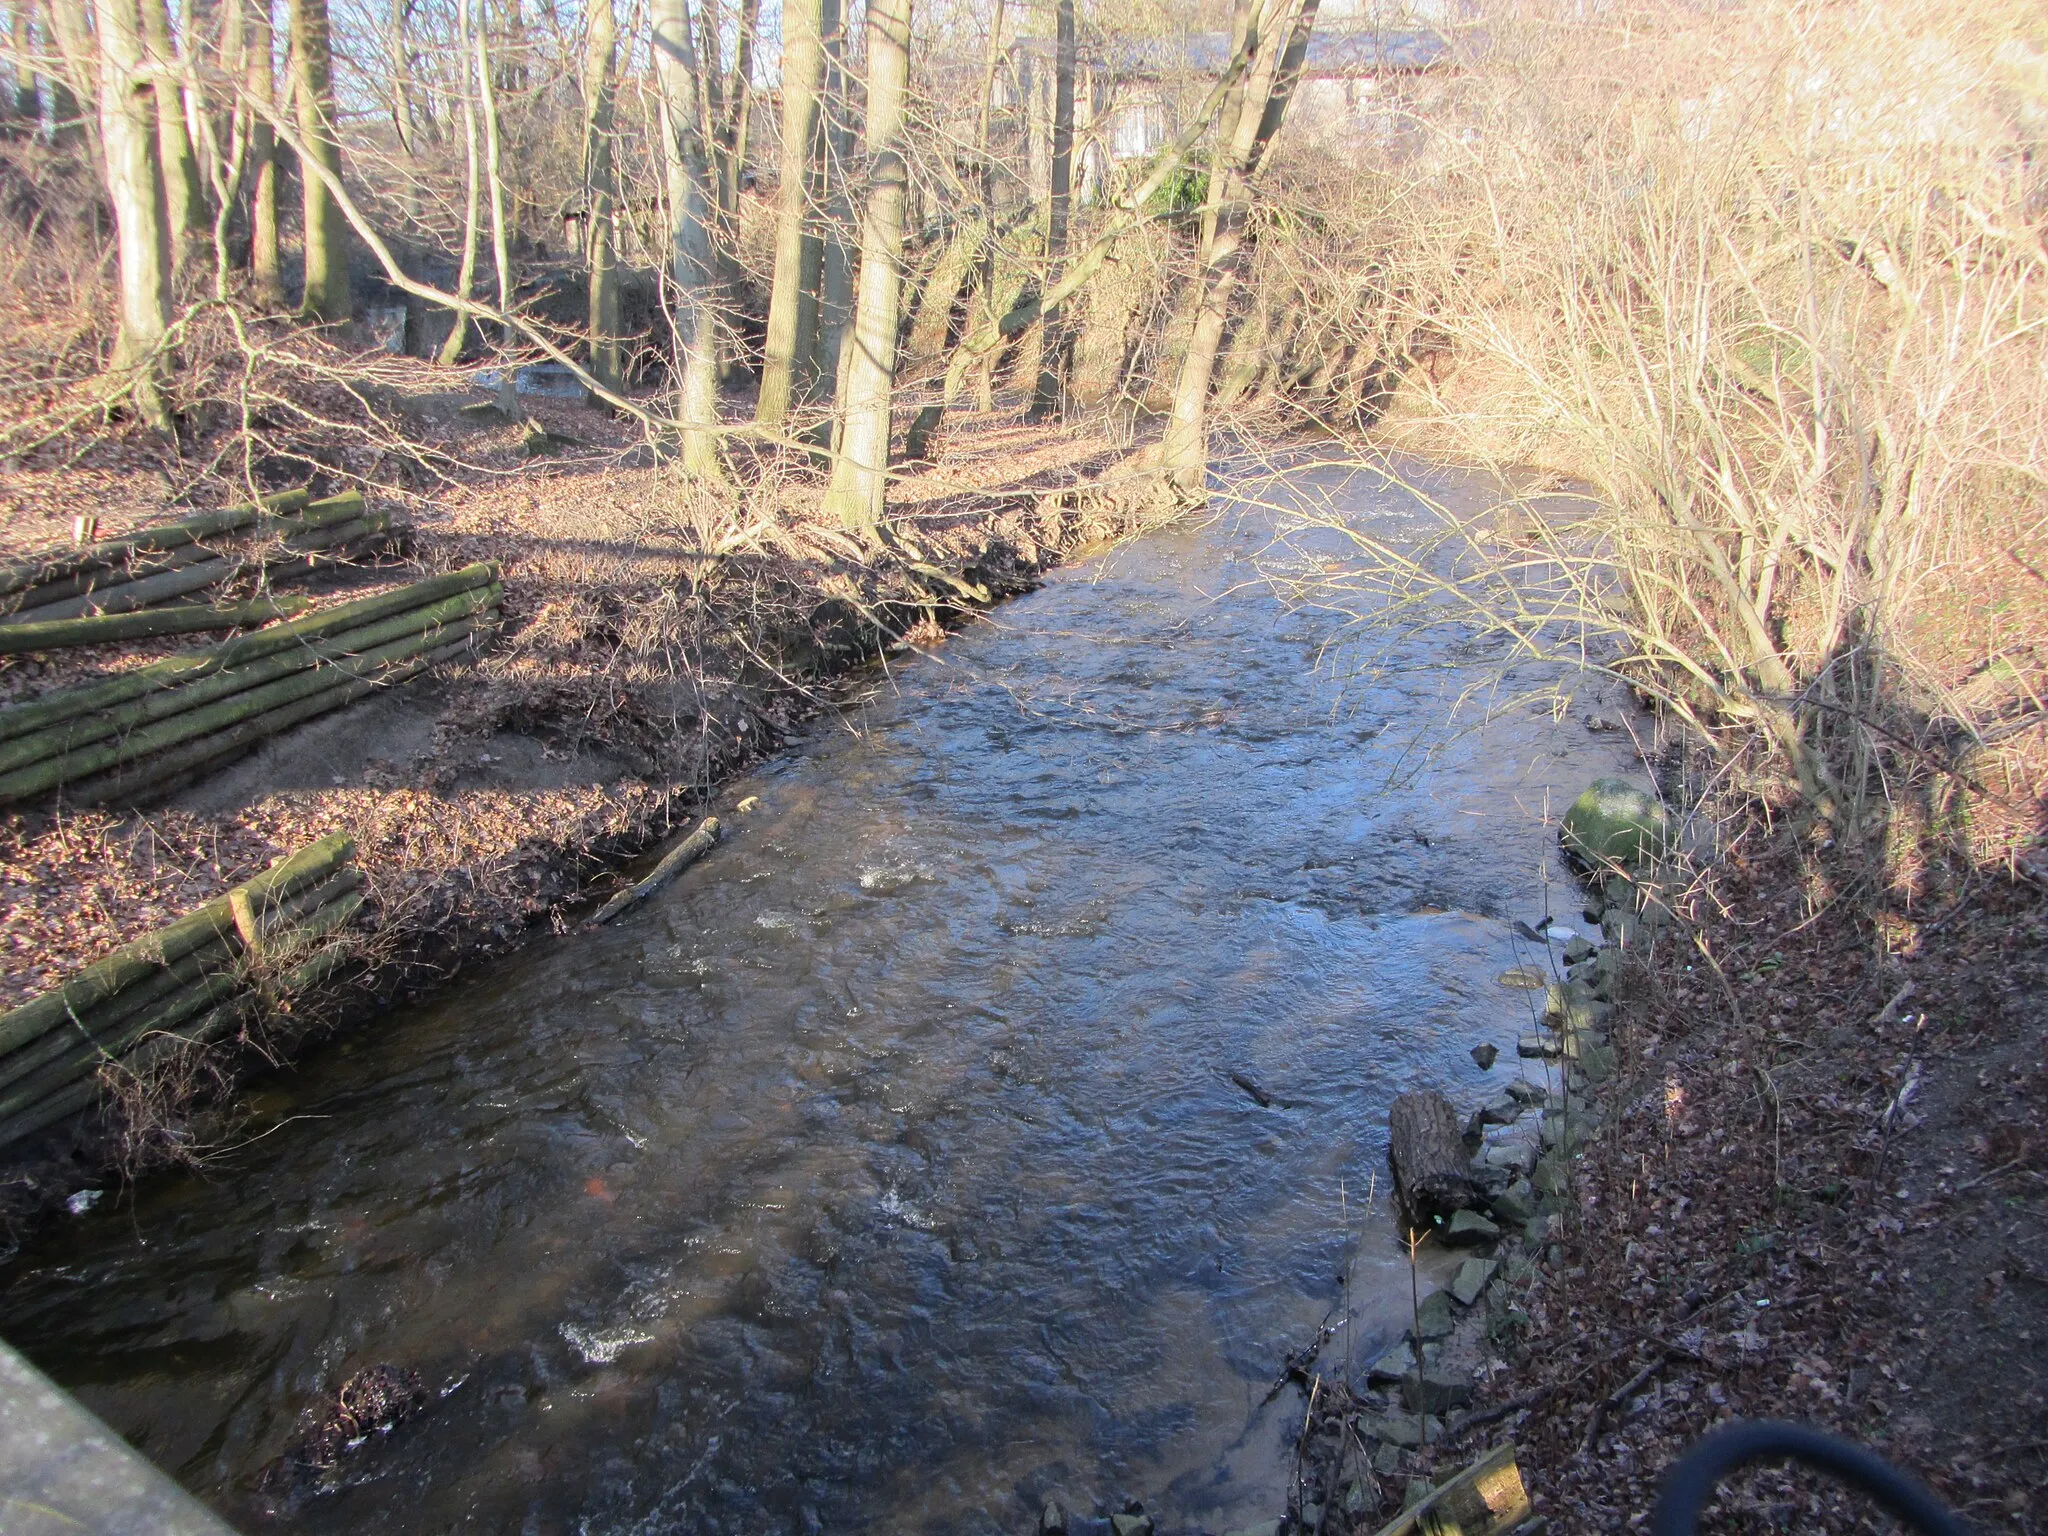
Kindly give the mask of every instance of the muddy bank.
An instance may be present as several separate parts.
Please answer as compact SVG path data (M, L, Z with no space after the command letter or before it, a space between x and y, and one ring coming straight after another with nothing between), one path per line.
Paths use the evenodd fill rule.
M1509 1191L1499 1244L1425 1308L1423 1381L1407 1344L1356 1374L1321 1358L1290 1517L1314 1530L1366 1531L1500 1440L1513 1440L1537 1510L1558 1530L1621 1531L1639 1525L1668 1466L1693 1442L1730 1418L1784 1418L1814 1424L1863 1443L1924 1480L1972 1523L2024 1531L2048 1465L2039 1343L2048 1324L2048 1280L2035 1258L2048 1231L2047 921L2039 888L1973 875L1909 910L1867 906L1867 888L1814 869L1755 808L1727 816L1725 856L1659 897L1668 919L1637 930L1613 988L1612 1077L1591 1083L1531 1148L1533 1180ZM1729 1478L1707 1529L1868 1530L1869 1506L1816 1476L1766 1469Z
M615 883L609 872L683 825L732 772L768 753L834 696L836 680L893 650L938 643L960 619L1031 585L1070 550L1126 530L1122 515L1107 498L1081 492L1120 456L1108 445L1075 433L1037 431L991 454L983 441L909 485L895 537L874 549L800 515L809 488L794 475L738 525L661 467L598 451L410 507L406 553L341 575L348 597L487 557L505 569L505 623L483 655L308 724L142 811L70 809L60 797L8 814L0 826L0 939L11 955L0 1002L18 1005L113 947L189 912L282 855L336 831L354 838L369 904L355 925L359 961L320 994L291 999L257 1057L246 1050L211 1063L200 1080L233 1081L281 1062L308 1040L451 981L474 959L515 946L536 926L567 930ZM7 1151L3 1221L18 1235L112 1166L132 1174L161 1161L192 1161L233 1135L229 1103L170 1100L137 1117L95 1115ZM0 686L31 694L165 654L174 642L7 658Z

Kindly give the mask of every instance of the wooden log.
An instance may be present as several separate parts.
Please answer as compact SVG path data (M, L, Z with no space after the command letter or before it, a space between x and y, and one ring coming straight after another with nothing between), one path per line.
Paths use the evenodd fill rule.
M165 551L191 545L206 537L240 530L267 515L289 513L310 508L309 492L303 487L262 497L257 503L245 504L142 530L82 547L54 550L40 556L0 566L0 596L22 592L68 576L112 568L128 561L137 553Z
M0 1088L8 1087L67 1054L81 1042L113 1038L128 1020L157 1006L169 998L204 985L208 978L235 964L234 946L225 941L208 945L128 987L96 1007L85 1010L0 1058Z
M650 875L628 890L616 895L604 905L592 920L594 925L608 922L655 894L716 844L720 836L720 824L715 817L706 817L691 834L660 860Z
M128 564L76 574L38 586L6 600L6 612L0 616L0 624L42 622L73 616L62 611L65 604L100 591L114 591L141 579L219 560L217 552L206 546L194 545L139 564Z
M390 643L292 672L288 675L78 749L0 775L0 804L27 799L72 781L87 778L181 744L217 735L261 715L360 680L374 680L377 674L469 632L469 619L406 634ZM227 674L227 682L238 682L234 674Z
M69 1083L41 1101L0 1121L0 1149L23 1139L93 1105L102 1095L103 1089L98 1072ZM160 1063L171 1051L193 1043L205 1043L219 1038L242 1021L244 1004L239 1000L220 1006L185 1029L182 1034L163 1036L161 1049L153 1050L147 1045L136 1055L129 1070L142 1070Z
M1455 1531L1460 1536L1505 1536L1534 1513L1517 1463L1513 1444L1499 1445L1382 1528L1376 1536L1434 1536Z
M50 728L0 742L0 776L78 751L96 743L234 696L284 676L303 671L466 618L498 601L502 590L494 585L459 593L419 608L323 639L278 651L247 664L64 722Z
M32 608L25 606L0 622L7 625L47 623L88 616L130 613L173 598L224 583L247 568L273 569L287 568L296 575L334 563L331 559L303 558L312 552L353 545L390 528L390 514L381 512L337 524L292 533L282 541L290 557L210 556L157 572L94 586L82 594Z
M1427 1090L1400 1095L1389 1108L1389 1155L1401 1204L1411 1227L1426 1227L1478 1202L1478 1193L1470 1171L1470 1155L1464 1145L1459 1119L1451 1104L1439 1093Z
M467 634L473 620L443 630L443 636L457 636L454 642L417 658L352 681L336 678L341 684L242 721L231 728L208 735L138 763L72 785L66 792L74 805L127 804L167 791L202 769L210 769L245 752L261 741L325 712L345 706L372 693L400 685L434 665L470 650Z
M312 641L327 638L461 592L495 583L499 573L495 563L480 562L453 573L428 579L394 590L123 672L103 681L59 692L23 705L0 710L0 740L9 740L88 714Z
M103 1038L80 1037L58 1030L52 1036L62 1046L41 1065L0 1090L0 1121L21 1112L83 1076L91 1074L103 1062L119 1058L148 1033L175 1028L196 1015L245 990L243 978L230 972L219 971L124 1020Z
M182 634L255 627L275 619L292 617L310 606L311 600L302 596L270 597L225 606L189 605L118 614L105 614L45 622L0 623L0 656Z
M0 1016L0 1053L13 1051L69 1018L76 1016L206 945L226 939L233 931L226 898L222 896L164 928L118 948L80 971L62 986ZM345 834L334 833L309 845L247 882L253 895L266 909L329 877L352 853L354 844Z

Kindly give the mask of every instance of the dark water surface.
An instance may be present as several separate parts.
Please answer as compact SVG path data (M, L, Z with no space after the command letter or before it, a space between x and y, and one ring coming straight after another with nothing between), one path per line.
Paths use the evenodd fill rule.
M1339 688L1322 653L1333 619L1287 612L1250 582L1271 521L1249 514L1146 539L1075 568L875 685L874 698L720 798L733 836L654 904L598 935L547 940L313 1056L260 1106L269 1132L201 1177L165 1177L62 1228L7 1268L0 1330L140 1447L244 1527L333 1532L1024 1531L1049 1492L1087 1511L1136 1493L1168 1527L1226 1528L1281 1509L1295 1393L1260 1407L1282 1362L1339 1304L1338 1272L1353 1261L1357 1360L1397 1332L1409 1289L1383 1198L1385 1106L1406 1087L1435 1083L1465 1105L1505 1082L1530 1001L1496 979L1520 959L1507 920L1577 903L1561 891L1541 814L1625 759L1614 743L1516 704L1477 732L1444 728L1467 674L1424 652L1398 675ZM379 1360L414 1368L441 1395L426 1414L348 1457L338 1489L283 1499L256 1486L321 1392ZM1303 478L1389 533L1420 514L1403 493L1332 471ZM1467 1055L1483 1039L1504 1049L1490 1074ZM1262 1108L1230 1075L1248 1077L1279 1102Z

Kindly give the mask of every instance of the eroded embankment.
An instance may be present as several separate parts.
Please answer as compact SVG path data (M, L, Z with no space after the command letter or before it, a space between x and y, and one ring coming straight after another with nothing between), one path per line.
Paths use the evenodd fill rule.
M1663 1474L1689 1445L1731 1418L1799 1420L1860 1442L1921 1479L1970 1520L2020 1529L2044 1473L2044 1390L2036 1364L2048 1278L2033 1257L2048 1234L2048 1026L2041 1003L2048 932L2039 889L1997 878L1972 879L1916 911L1870 911L1867 888L1815 868L1760 811L1729 818L1712 868L1640 888L1600 881L1585 911L1627 944L1627 963L1584 979L1615 1000L1591 1073L1562 1073L1537 1135L1491 1129L1474 1172L1489 1185L1500 1244L1422 1308L1423 1379L1407 1342L1352 1381L1330 1370L1307 1420L1294 1516L1312 1529L1366 1531L1503 1440L1512 1442L1538 1513L1570 1532L1635 1529L1654 1504ZM1868 1529L1868 1503L1819 1477L1771 1468L1728 1478L1718 1508L1726 1528ZM1565 1029L1539 1049L1570 1049ZM1488 1105L1474 1121L1512 1119Z
M879 545L804 520L771 501L758 523L714 538L678 513L677 484L659 469L550 476L487 487L419 517L402 558L350 573L349 597L489 559L504 571L503 622L478 656L314 721L145 809L72 809L59 794L17 809L0 826L0 898L10 961L0 1000L11 1007L49 990L108 950L179 918L292 852L338 832L353 840L366 902L349 926L356 959L317 991L279 999L260 1031L248 1031L156 1086L122 1082L106 1108L0 1152L12 1168L4 1217L18 1230L106 1169L199 1157L228 1130L218 1086L290 1055L309 1037L452 979L470 960L514 945L533 924L571 925L597 876L685 823L715 787L829 701L834 678L893 649L936 641L959 618L1028 586L1070 549L1125 531L1115 508L1079 488L1115 460L1102 444L1074 439L1056 463L1009 462L1025 472L997 491L930 484ZM17 699L170 653L177 639L8 658L5 690Z

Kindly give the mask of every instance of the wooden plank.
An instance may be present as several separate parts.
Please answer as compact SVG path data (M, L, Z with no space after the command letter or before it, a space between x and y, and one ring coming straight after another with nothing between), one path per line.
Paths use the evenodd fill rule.
M1511 1443L1505 1443L1486 1453L1460 1474L1435 1489L1425 1499L1380 1529L1376 1536L1505 1536L1533 1514Z

